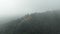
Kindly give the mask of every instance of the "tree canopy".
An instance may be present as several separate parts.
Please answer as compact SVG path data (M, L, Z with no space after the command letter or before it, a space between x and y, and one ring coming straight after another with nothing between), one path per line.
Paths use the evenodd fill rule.
M4 29L3 27L3 31L2 29L0 34L60 34L60 10L56 10L54 11L48 11L41 13L35 13L28 15L26 15L21 18L10 22L5 24Z

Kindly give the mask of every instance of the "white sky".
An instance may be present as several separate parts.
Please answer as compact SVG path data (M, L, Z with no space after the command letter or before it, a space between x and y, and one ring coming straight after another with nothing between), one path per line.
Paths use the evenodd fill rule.
M60 0L0 0L0 15L8 15L6 14L10 15L19 14L23 14L35 12L41 12L45 10L51 10L56 9L60 9Z
M25 4L26 3L22 0L0 0L0 14L18 14L20 12L21 13L24 8L23 8Z

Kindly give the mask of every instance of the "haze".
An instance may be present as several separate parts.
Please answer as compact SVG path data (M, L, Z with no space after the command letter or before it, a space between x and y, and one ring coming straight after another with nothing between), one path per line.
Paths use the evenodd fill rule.
M60 0L0 0L0 23L3 23L3 21L6 21L11 18L15 18L20 17L24 15L29 13L30 15L30 13L39 12L43 12L49 10L59 10L60 8Z

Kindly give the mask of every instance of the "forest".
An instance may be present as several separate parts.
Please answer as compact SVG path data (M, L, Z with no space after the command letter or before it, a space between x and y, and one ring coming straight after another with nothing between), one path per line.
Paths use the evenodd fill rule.
M60 34L60 10L51 10L53 11L48 11L41 13L36 13L28 14L18 19L12 21L8 23L3 24L3 28L0 29L0 34Z

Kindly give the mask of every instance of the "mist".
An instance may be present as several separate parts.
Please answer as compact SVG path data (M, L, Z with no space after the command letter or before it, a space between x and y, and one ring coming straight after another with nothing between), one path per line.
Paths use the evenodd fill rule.
M39 13L44 12L48 10L60 10L60 0L0 0L0 23L5 23L7 21L12 20L18 18L21 18L19 17L23 16L27 14L30 14L36 12L41 12ZM13 18L14 19L12 19L12 18Z

